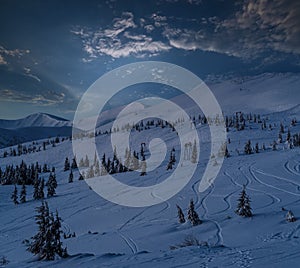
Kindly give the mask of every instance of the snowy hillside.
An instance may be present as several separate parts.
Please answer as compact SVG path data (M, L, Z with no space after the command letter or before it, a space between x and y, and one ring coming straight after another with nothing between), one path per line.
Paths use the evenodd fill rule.
M44 113L36 113L38 114L33 114L21 119L13 120L8 120L0 119L0 128L9 129L15 129L27 127L60 127L71 126L71 122L65 119L48 114Z
M198 193L198 186L208 160L210 147L207 141L210 129L204 124L197 124L201 142L201 153L196 173L186 187L172 198L158 205L141 208L134 208L116 205L100 197L83 181L78 180L79 174L77 169L73 170L74 182L68 183L70 171L63 171L66 156L70 161L73 157L71 141L66 140L39 152L18 156L2 158L5 149L0 150L0 165L3 172L7 165L19 165L23 159L28 165L37 161L42 165L54 166L58 183L57 194L53 197L44 199L48 202L51 212L57 209L62 219L62 231L68 236L75 232L76 236L61 240L66 247L71 257L49 261L37 261L22 242L36 234L37 226L34 221L35 207L40 206L41 202L33 199L33 186L27 186L27 203L14 205L10 197L14 188L13 184L0 186L0 264L2 256L7 263L2 267L234 267L297 267L300 260L299 246L300 240L300 222L286 222L285 217L288 210L292 210L296 218L300 218L299 198L300 194L300 147L296 146L290 149L284 141L277 144L275 151L273 143L278 140L281 124L284 130L282 137L286 139L289 128L292 136L300 132L300 115L298 106L290 110L262 115L260 123L253 119L246 120L244 130L237 131L232 125L227 133L231 141L228 147L230 157L225 159L220 173L212 186L203 193ZM132 141L138 149L142 142L149 144L149 139L158 137L167 142L167 148L175 148L176 159L180 158L178 138L171 128L151 126L148 130L132 131ZM114 173L115 178L129 185L144 186L156 184L168 176L173 170L166 170L168 156L158 168L141 177L139 172ZM237 200L244 184L252 202L253 217L247 218L240 217L234 212L237 206ZM193 227L188 220L182 224L178 223L176 203L182 208L186 218L190 199L193 199L202 224ZM109 134L101 134L95 138L100 155L106 153L107 157L113 157ZM244 145L250 139L254 148L257 142L260 150L248 155L244 154ZM41 177L47 180L50 173L41 173ZM290 125L295 118L299 122ZM262 127L265 120L267 127ZM146 155L150 154L147 148Z
M53 137L58 136L70 136L72 131L72 123L68 120L51 115L49 114L39 113L37 114L33 114L21 119L13 120L8 120L0 119L0 148L4 148L4 147L17 144L40 139Z
M257 76L241 77L240 78L234 77L218 77L212 76L207 78L206 82L213 92L219 101L223 111L226 113L230 113L238 111L254 111L258 113L266 113L286 110L299 104L300 96L299 83L300 85L300 78L299 74L287 73L265 73Z

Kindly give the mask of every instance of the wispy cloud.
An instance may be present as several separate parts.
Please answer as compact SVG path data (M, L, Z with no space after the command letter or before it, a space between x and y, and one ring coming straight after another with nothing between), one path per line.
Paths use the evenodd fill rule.
M128 12L124 12L120 18L115 18L112 26L105 29L101 29L94 31L87 29L72 30L73 33L81 37L84 51L88 54L90 59L98 57L100 55L108 55L114 58L128 57L132 55L138 57L152 56L164 51L170 50L171 46L161 41L155 39L151 36L144 33L136 33L135 29L139 27L134 21L133 13ZM85 63L89 61L88 59L84 59Z
M200 50L220 53L248 60L263 56L265 52L292 53L300 56L300 2L289 0L248 0L241 2L237 2L235 12L230 14L225 18L215 17L190 18L185 17L177 18L154 13L147 17L135 19L133 14L129 12L123 13L121 17L115 19L109 27L96 30L80 28L72 32L82 38L84 52L89 56L83 61L88 62L101 55L106 55L116 58L132 56L139 57L152 56L160 53L169 51L174 48L187 51L193 51ZM202 1L191 0L183 2L190 4L199 5ZM178 0L168 0L173 2ZM277 59L272 58L272 62Z
M26 54L30 53L30 50L13 49L13 50L6 49L6 48L0 45L0 65L7 65L8 63L6 57L17 57L19 58Z
M0 65L6 65L7 63L2 55L0 53Z
M62 93L58 93L54 91L49 91L45 93L47 94L34 94L34 95L28 92L16 90L8 89L1 89L0 92L0 101L5 101L18 102L34 104L41 106L46 106L63 103L65 95Z

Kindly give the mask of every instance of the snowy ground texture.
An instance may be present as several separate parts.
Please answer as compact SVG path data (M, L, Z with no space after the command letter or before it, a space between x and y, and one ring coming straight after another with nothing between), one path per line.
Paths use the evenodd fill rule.
M35 209L41 202L32 199L33 186L27 186L27 203L14 205L10 198L14 185L0 186L0 267L289 267L298 267L300 260L300 148L285 149L283 144L278 144L278 151L273 151L268 147L278 136L280 121L284 124L286 131L290 125L291 119L296 118L300 121L300 109L297 107L286 111L269 114L267 124L273 124L273 130L261 130L258 124L248 124L244 131L229 131L228 136L232 140L228 147L231 156L225 160L219 175L212 186L203 193L197 191L205 166L208 149L205 142L205 134L208 130L206 126L197 126L202 135L201 153L197 171L188 185L178 194L169 200L158 205L142 208L132 208L116 205L100 197L83 181L78 181L78 171L74 171L74 183L68 183L69 172L63 171L65 157L73 158L71 141L65 141L44 151L16 157L0 158L0 165L2 169L9 164L19 165L22 159L28 164L37 162L55 167L58 182L57 195L47 200L51 211L58 210L62 220L62 230L67 234L75 232L77 237L62 239L64 246L67 246L70 257L53 261L39 261L27 251L23 241L34 235L38 231L34 221ZM142 178L136 173L115 174L116 178L129 184L143 185L145 179L147 185L155 183L168 172L163 164L155 171ZM180 205L186 214L190 198L194 200L196 209L203 223L198 226L192 226L189 222L178 224L176 204ZM246 189L252 201L253 218L243 218L234 213L242 186L246 184ZM245 143L250 138L253 145L265 143L267 150L251 155L244 155L243 150ZM163 129L159 135L178 151L178 141L171 129ZM200 245L184 247L179 246L187 237L193 237L200 241ZM291 223L285 221L287 210L292 210L298 221ZM107 150L107 137L101 136L96 138L103 151ZM144 141L145 131L135 137L137 145ZM290 129L292 134L300 133L300 123ZM8 261L2 265L2 256ZM48 180L48 173L43 177ZM241 151L240 156L235 149ZM178 248L170 249L173 245Z

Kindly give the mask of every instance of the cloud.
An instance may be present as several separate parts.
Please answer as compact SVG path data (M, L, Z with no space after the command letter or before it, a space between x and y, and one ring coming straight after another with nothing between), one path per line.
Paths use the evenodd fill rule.
M300 56L300 2L291 0L246 0L241 2L236 2L234 12L223 18L217 16L193 18L189 17L170 17L157 13L135 20L133 14L129 12L123 13L121 17L115 19L109 27L99 29L95 31L83 28L71 31L82 38L84 52L89 56L83 60L88 62L103 54L116 58L132 56L139 57L152 56L175 49L187 51L204 51L215 52L241 58L247 61L258 58L263 58L266 54L279 53L285 54L292 53ZM189 0L183 2L199 6L203 1ZM271 61L266 60L265 63L277 61L273 56ZM278 57L279 62L283 57ZM178 0L168 0L173 2Z
M19 58L27 54L31 52L28 50L15 49L13 50L6 49L6 48L0 45L0 65L7 65L8 63L6 57L17 57Z
M10 89L1 89L0 92L0 101L13 102L18 102L34 104L41 106L46 106L63 103L65 95L62 93L58 93L54 91L49 90L48 92L41 94L34 94L34 95L28 92Z
M300 4L298 1L284 0L275 1L267 0L249 0L237 5L238 11L225 19L221 19L217 17L203 18L199 21L199 26L194 28L178 28L169 26L165 28L163 35L169 40L169 44L177 49L190 50L212 51L249 60L260 57L266 52L274 51L275 52L300 54Z
M7 63L2 55L0 53L0 65L6 65Z
M71 30L74 34L81 37L83 44L83 50L89 55L89 59L83 59L84 62L89 62L91 59L96 58L100 55L106 55L117 58L132 56L141 57L158 55L161 52L167 51L171 49L171 46L148 35L146 33L151 30L152 25L146 25L147 30L145 33L135 33L138 26L135 22L133 14L129 12L124 12L120 18L115 18L112 25L105 29L101 29L94 31L87 29ZM162 17L155 18L158 23L166 19ZM141 20L139 27L146 21Z

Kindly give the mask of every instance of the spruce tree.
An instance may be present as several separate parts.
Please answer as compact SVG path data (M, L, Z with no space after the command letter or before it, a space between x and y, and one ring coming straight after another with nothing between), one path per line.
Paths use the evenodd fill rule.
M147 164L144 156L143 159L141 162L141 172L140 176L144 176L148 173L146 173Z
M95 167L95 175L98 176L100 175L100 167L99 162L100 161L96 160Z
M71 168L73 169L77 169L78 168L76 158L75 156L72 161Z
M34 191L33 196L34 200L35 200L39 199L39 188L40 182L39 178L36 177L36 178L34 182Z
M295 222L296 220L296 219L292 211L290 210L289 210L286 216L286 221L291 222Z
M182 209L178 206L180 205L176 205L178 214L178 220L180 224L181 222L181 224L186 222Z
M48 181L46 185L47 187L47 197L51 197L55 195L56 193L56 191L57 183L55 174L50 173Z
M38 193L38 197L40 197L37 199L43 199L44 197L44 179L42 178L40 182Z
M191 199L188 211L188 219L191 223L194 226L198 225L202 223L201 220L200 220L198 215L194 208L194 204L193 199Z
M42 202L41 206L36 208L37 215L35 217L36 224L38 225L38 233L30 239L32 239L32 240L27 250L36 255L39 254L44 245L44 241L46 232L47 225L46 227L45 209L46 210L45 204L46 203Z
M61 231L60 217L58 215L57 211L54 219L53 213L49 212L49 210L47 202L43 202L41 206L35 209L38 213L35 217L38 227L38 233L33 237L31 242L27 250L38 256L40 260L54 260L56 254L61 257L64 258L68 256L66 248L62 248L62 245L60 237Z
M255 148L255 153L259 153L259 145L260 144L256 143Z
M71 169L69 176L69 178L68 182L71 183L73 182L73 173Z
M238 205L236 211L235 209L235 213L241 216L246 217L250 217L254 214L252 214L252 210L250 204L250 199L246 192L245 185L243 187L242 193L241 191L240 196L238 200Z
M90 163L89 165L89 159L87 155L86 156L84 161L84 165L85 167L89 167Z
M11 198L13 201L15 205L19 204L18 199L18 191L16 185L14 186L14 190L11 196Z
M25 203L26 201L26 188L25 183L23 183L22 188L20 194L20 203Z
M196 163L197 163L198 158L197 145L196 140L194 140L193 148L192 149L191 162L195 164Z
M68 157L66 157L64 165L64 171L66 171L70 170L70 163Z
M245 145L244 148L245 155L246 154L252 154L252 151L251 142L252 141L248 140Z

